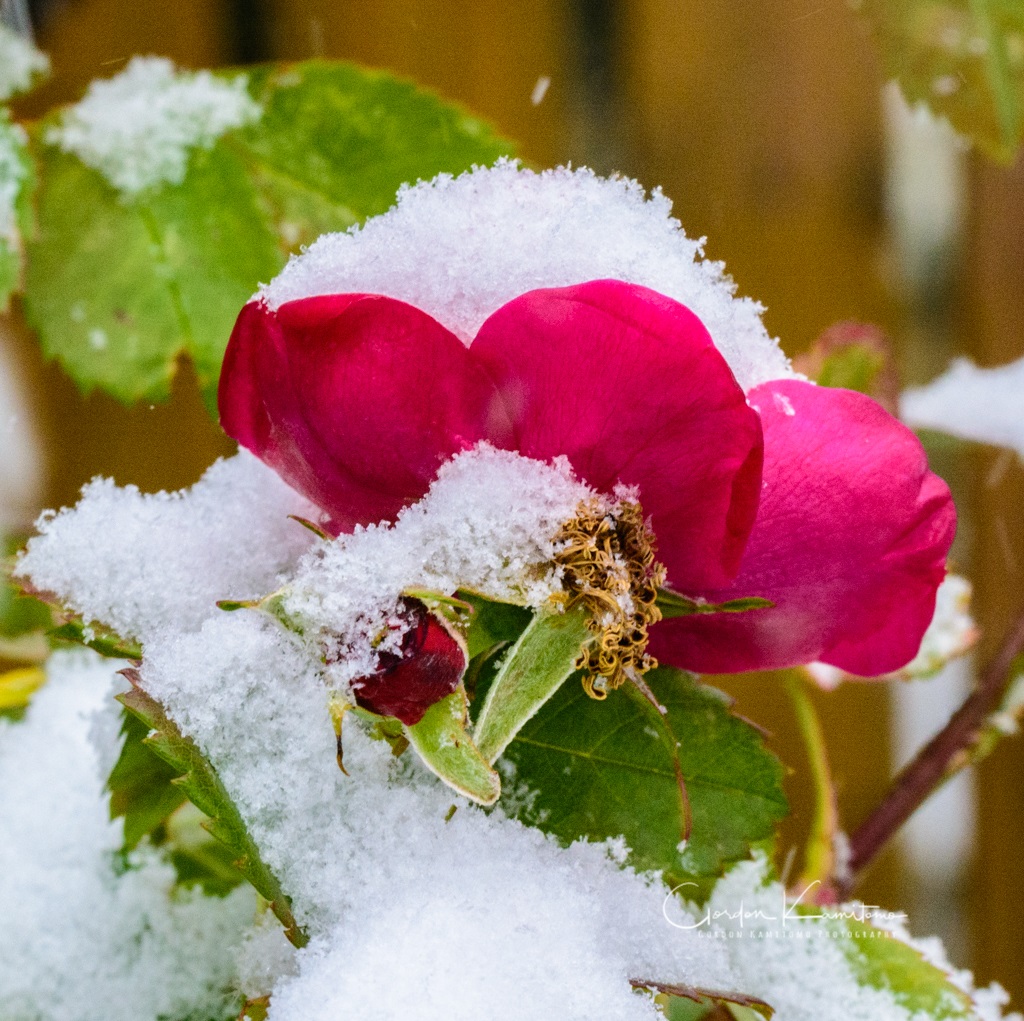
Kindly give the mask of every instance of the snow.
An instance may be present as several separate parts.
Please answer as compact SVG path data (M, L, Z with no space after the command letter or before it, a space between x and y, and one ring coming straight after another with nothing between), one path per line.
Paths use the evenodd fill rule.
M20 149L25 140L24 130L19 126L10 123L0 110L0 241L11 248L17 249L20 245L17 217L17 202L26 177L26 168Z
M1011 448L1024 457L1024 416L1022 412L1021 395L1024 391L1024 358L995 368L980 368L966 358L955 359L946 372L925 386L904 391L901 400L901 417L910 427L931 429L965 439Z
M175 871L151 848L134 853L127 871L117 870L115 853L122 842L121 821L111 822L97 751L88 738L101 707L111 704L113 666L85 653L62 654L51 659L48 684L37 693L23 723L0 722L0 814L4 819L0 855L0 995L4 1016L22 1021L157 1021L164 1018L223 1017L231 1005L235 971L233 954L257 907L252 891L241 886L223 900L194 891L174 891Z
M539 607L562 588L553 564L555 535L584 499L597 495L574 477L566 460L549 465L483 444L457 456L443 467L423 500L403 510L394 525L375 525L316 547L302 560L284 599L284 609L334 662L330 670L332 684L343 690L351 680L371 674L378 668L378 652L396 649L404 631L396 625L400 593L411 588L448 594L465 587L490 598ZM387 643L374 644L381 631L391 631Z
M0 22L0 102L5 102L13 96L25 91L31 86L35 77L48 73L50 65L48 57L37 49L31 41Z
M253 456L243 451L232 459L215 463L192 490L175 493L142 494L135 486L119 488L110 479L96 479L86 486L76 509L44 514L37 523L40 537L33 539L17 570L39 589L59 594L88 621L105 622L124 637L140 638L165 626L183 630L200 626L219 598L257 598L279 586L283 573L312 542L311 533L287 515L315 518L318 512Z
M162 965L146 960L123 983L145 980L154 997L166 994L164 975L195 966L196 956L253 995L271 994L270 1021L406 1021L593 1019L652 1021L659 1016L649 997L630 991L630 978L650 979L757 994L778 1008L777 1021L914 1021L889 993L862 988L834 940L743 940L721 915L710 933L695 927L700 914L679 904L659 878L625 868L622 840L565 847L497 811L484 812L444 787L411 753L399 759L350 720L343 731L347 776L338 769L321 653L263 612L217 610L215 600L260 595L284 585L309 615L338 624L357 607L413 580L448 587L466 578L494 593L506 586L538 600L555 580L537 573L550 543L550 528L581 495L568 469L481 447L451 461L422 502L408 509L392 527L366 529L334 543L320 542L286 515L311 516L309 507L248 454L220 462L189 492L149 495L101 481L90 483L78 508L45 517L18 568L86 614L126 629L144 644L143 683L209 758L312 940L307 948L291 952L265 918L242 939L228 939L230 964L206 948L202 935L186 952L167 931L187 908L208 920L206 901L182 901L153 924ZM782 887L764 885L761 863L737 867L716 889L712 907L781 905ZM75 728L46 701L51 688L35 703L56 728L25 753L37 757ZM98 946L92 909L70 917L73 948ZM110 761L110 718L80 721ZM40 919L22 929L25 946L44 944L47 930ZM92 839L84 826L60 853L77 855ZM90 892L99 881L73 874L67 882ZM59 784L45 773L40 781L61 795ZM122 914L114 931L135 932ZM106 823L103 847L117 846Z
M241 74L228 78L218 77L208 71L191 72L177 71L170 59L155 57L134 57L123 71L111 79L94 81L80 102L66 111L58 124L47 131L45 140L78 157L86 164L102 173L109 183L127 197L164 184L183 183L193 149L209 149L225 133L260 119L263 110L247 93L248 76Z
M601 278L613 278L647 286L685 304L699 316L745 391L767 380L794 376L787 359L764 328L758 303L735 297L735 286L720 263L702 259L702 241L688 238L671 214L671 202L657 189L648 198L639 184L624 178L601 179L588 169L524 170L515 161L501 160L493 168L477 168L458 177L442 175L429 182L403 187L392 210L344 233L325 235L292 261L260 294L273 309L290 300L314 295L350 292L379 293L406 301L428 312L469 345L485 318L514 297L531 289L563 286Z

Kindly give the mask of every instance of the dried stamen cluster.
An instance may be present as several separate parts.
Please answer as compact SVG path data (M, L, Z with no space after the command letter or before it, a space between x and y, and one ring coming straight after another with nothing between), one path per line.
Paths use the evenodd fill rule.
M564 524L555 538L555 561L562 569L567 609L582 604L590 611L590 627L596 639L581 655L577 665L584 671L583 686L592 698L603 699L612 690L658 665L647 653L648 627L662 618L656 603L657 590L665 581L664 567L655 560L654 536L646 525L640 504L625 500L613 503L597 498L580 503L575 516Z

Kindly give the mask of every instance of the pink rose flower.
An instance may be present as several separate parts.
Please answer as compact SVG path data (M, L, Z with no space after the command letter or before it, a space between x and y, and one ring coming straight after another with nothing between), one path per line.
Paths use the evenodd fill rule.
M931 616L957 521L948 488L928 467L921 444L911 432L868 397L789 378L765 382L744 393L698 317L679 302L639 285L596 279L576 286L533 290L496 309L468 346L430 315L400 300L373 294L332 294L287 301L274 311L258 300L243 308L227 350L218 395L224 429L324 510L335 534L365 523L394 519L403 507L422 498L444 461L482 441L543 461L565 454L581 480L608 494L620 483L637 489L672 590L716 603L747 595L768 598L773 606L740 613L685 616L661 621L651 630L651 650L661 661L698 672L735 672L823 661L865 677L895 671L914 657Z

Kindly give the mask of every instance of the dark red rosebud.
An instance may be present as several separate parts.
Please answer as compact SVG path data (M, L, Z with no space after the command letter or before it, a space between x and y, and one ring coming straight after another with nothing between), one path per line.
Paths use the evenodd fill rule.
M457 690L467 664L464 648L443 623L418 600L404 599L401 613L410 627L401 640L401 653L381 652L379 658L381 666L377 673L357 679L351 686L357 705L378 714L393 717L410 726L419 722L429 707Z

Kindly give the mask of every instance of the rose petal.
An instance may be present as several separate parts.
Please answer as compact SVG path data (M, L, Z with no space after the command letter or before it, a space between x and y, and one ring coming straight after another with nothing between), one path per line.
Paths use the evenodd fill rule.
M618 482L639 487L642 506L650 517L671 582L682 589L725 584L735 574L755 515L760 486L762 443L759 421L699 319L684 306L647 288L604 279L570 287L529 292L504 305L484 323L470 350L495 382L514 429L512 445L524 455L542 460L566 454L577 473L594 487L609 493Z
M772 381L750 391L750 401L760 410L765 440L764 490L758 514L738 575L728 587L699 593L715 603L747 595L772 599L774 607L739 614L681 617L658 624L652 631L651 651L664 661L702 672L731 672L782 667L820 660L869 677L896 670L914 657L934 610L936 590L945 573L945 560L955 532L955 512L947 486L929 470L923 449L913 433L864 395L795 381Z
M284 305L275 313L255 302L245 307L230 341L222 373L219 400L224 429L330 514L335 528L346 531L356 524L393 519L403 506L422 498L443 461L478 442L489 419L495 435L505 436L491 383L474 365L465 346L434 319L410 305L386 297L369 295L337 295L298 300Z

